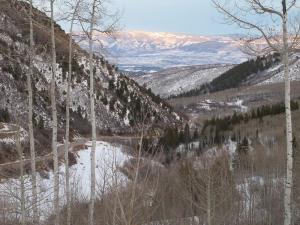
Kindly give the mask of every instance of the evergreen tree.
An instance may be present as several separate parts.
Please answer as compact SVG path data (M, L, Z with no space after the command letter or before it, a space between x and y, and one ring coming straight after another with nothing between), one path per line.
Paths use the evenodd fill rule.
M197 128L196 128L193 135L193 140L197 140L199 137L199 133Z
M189 143L190 141L190 136L191 138L190 133L190 129L188 124L186 124L184 130L184 139L185 143Z
M247 154L249 149L249 145L248 140L245 136L242 141L238 146L237 150L239 154Z

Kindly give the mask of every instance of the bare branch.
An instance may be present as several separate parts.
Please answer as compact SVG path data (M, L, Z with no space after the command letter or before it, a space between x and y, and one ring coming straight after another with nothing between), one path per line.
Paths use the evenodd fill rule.
M282 50L272 43L272 40L273 36L268 35L263 29L263 28L258 25L251 22L247 21L232 13L218 2L216 0L212 0L213 4L215 5L216 9L224 15L231 21L239 26L244 29L250 30L253 29L259 32L267 43L274 51L279 52Z

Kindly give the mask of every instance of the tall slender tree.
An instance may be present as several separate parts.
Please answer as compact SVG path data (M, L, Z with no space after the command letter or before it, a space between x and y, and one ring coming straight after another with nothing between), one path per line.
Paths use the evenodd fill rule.
M293 20L291 18L293 9L297 7L297 0L281 0L274 3L274 1L254 0L233 1L234 3L232 8L229 8L229 5L223 4L216 0L211 0L216 7L225 17L225 21L236 24L240 27L249 31L249 32L254 31L255 38L251 37L246 40L246 47L249 52L257 54L266 54L272 52L280 53L282 59L282 63L284 67L285 87L285 102L286 124L286 136L287 158L286 177L284 191L284 210L285 214L284 219L284 225L292 225L292 210L291 201L293 182L293 149L292 144L293 140L291 106L291 92L289 66L289 55L299 47L300 24L299 19ZM258 45L257 41L262 39L266 42L265 46ZM263 17L256 21L253 21L253 14ZM269 22L262 23L267 20Z
M23 151L21 146L20 137L20 128L18 125L16 133L16 146L19 157L19 161L20 179L20 192L21 212L21 224L24 225L25 225L26 221L25 215L26 217L25 199L25 191L24 172L24 166L23 155Z
M39 223L39 218L37 202L38 202L37 186L36 165L35 146L34 142L33 121L33 101L32 80L33 71L34 49L33 28L33 1L29 0L29 31L30 29L29 36L29 41L30 45L29 50L29 70L27 74L27 78L28 98L28 118L29 136L30 144L31 166L31 177L32 183L33 213L33 222L37 224Z
M95 104L94 83L94 68L93 47L94 41L93 43L94 24L95 16L96 0L94 0L92 6L92 10L90 27L89 32L89 55L90 77L90 108L91 112L92 134L92 139L91 160L91 185L89 213L89 225L93 225L94 223L94 214L95 194L95 187L96 183L95 170L96 169L95 162L96 139L96 127L95 108Z
M55 0L48 0L50 1L51 35L51 43L52 63L52 67L51 88L50 93L51 97L52 119L52 149L53 155L54 177L54 198L53 202L54 210L55 217L54 222L55 225L59 225L59 211L60 213L59 204L59 181L58 160L57 137L57 119L56 96L56 68L57 64L56 57L56 50L55 35L54 6Z
M71 7L72 12L71 13L70 27L69 38L69 56L68 63L69 69L67 79L67 87L66 108L66 124L65 145L65 174L66 190L66 194L67 216L67 225L71 225L71 201L70 182L69 161L69 150L70 118L70 92L73 69L72 67L73 57L73 29L74 23L76 19L81 0L76 0L75 5L71 4L73 3L67 2Z
M92 145L90 157L91 159L91 173L90 192L90 196L88 224L90 225L94 225L94 213L96 181L96 175L95 171L96 167L95 155L96 147L96 127L95 104L94 81L94 75L97 70L96 69L94 54L94 36L95 32L99 32L107 34L112 34L115 30L117 26L118 19L117 14L108 15L105 0L92 0L90 1L85 1L82 7L83 10L80 13L79 20L81 24L84 33L88 40L89 44L89 61L90 83L90 88L89 92L90 98L90 119L92 127ZM108 25L104 21L105 17L110 17L110 21Z

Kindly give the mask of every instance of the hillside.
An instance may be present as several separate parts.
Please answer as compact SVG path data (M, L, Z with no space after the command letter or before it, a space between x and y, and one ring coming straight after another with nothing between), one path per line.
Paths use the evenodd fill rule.
M259 106L272 104L280 101L284 101L284 83L280 82L279 83L275 83L260 85L245 86L241 88L234 88L212 93L195 96L174 98L168 100L169 104L173 106L176 110L185 114L196 123L201 123L207 118L231 115L235 112L245 112ZM300 81L293 81L291 84L291 96L294 100L300 97Z
M141 72L150 73L173 67L196 65L219 64L237 64L247 60L247 56L240 51L240 41L238 37L232 36L202 36L183 34L156 32L130 31L116 33L115 38L108 37L98 32L96 39L100 41L101 44L101 50L110 61L114 62L122 71ZM87 47L87 43L82 41L81 46L85 48ZM102 50L103 45L104 51Z
M143 75L132 76L133 79L141 85L145 85L146 87L151 89L155 94L160 96L164 98L170 97L172 95L179 95L201 87L202 84L207 83L211 81L225 72L232 68L232 65L215 64L217 65L202 65L196 66L176 67L160 71L155 73Z
M209 82L201 85L201 87L195 88L188 91L184 93L178 94L173 94L172 97L186 97L197 96L208 93L212 93L229 89L233 88L237 88L254 85L262 85L275 83L279 83L284 81L283 70L283 66L280 61L280 57L277 55L267 55L269 56L258 57L247 61L233 67L219 76L216 77ZM290 74L291 80L294 81L300 80L299 69L300 65L299 54L297 53L290 57L290 67L291 65Z
M135 125L146 117L146 123L161 127L176 125L181 119L167 104L147 90L140 86L134 81L118 73L115 67L107 62L103 57L95 57L96 66L95 70L96 110L96 120L98 132L126 133L135 132ZM13 2L6 0L1 0L0 19L0 107L1 116L0 122L16 123L27 129L27 107L26 74L28 66L28 38L29 28L24 10L28 7L25 3ZM49 18L38 10L34 10L35 19L42 22L34 27L36 50L35 49L33 82L34 98L34 119L37 141L45 147L49 144L49 130L51 126L51 120L50 97L49 93L50 87L51 70L49 40ZM90 133L89 116L89 68L86 52L75 44L76 51L73 60L74 73L72 78L71 99L71 129L73 135L84 135ZM64 128L65 114L66 77L67 69L68 35L56 24L57 65L56 86L59 131L61 135ZM63 136L59 135L60 141Z

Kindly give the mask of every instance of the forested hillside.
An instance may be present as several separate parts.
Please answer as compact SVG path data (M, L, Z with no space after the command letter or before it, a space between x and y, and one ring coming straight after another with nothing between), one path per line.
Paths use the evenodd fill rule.
M260 57L255 58L257 59L252 59L233 67L224 73L212 80L211 82L203 84L200 88L189 91L182 94L170 97L188 97L195 96L203 94L216 92L232 88L236 88L244 84L250 76L253 76L262 72L279 63L280 61L280 56L277 54L273 54L271 55Z

